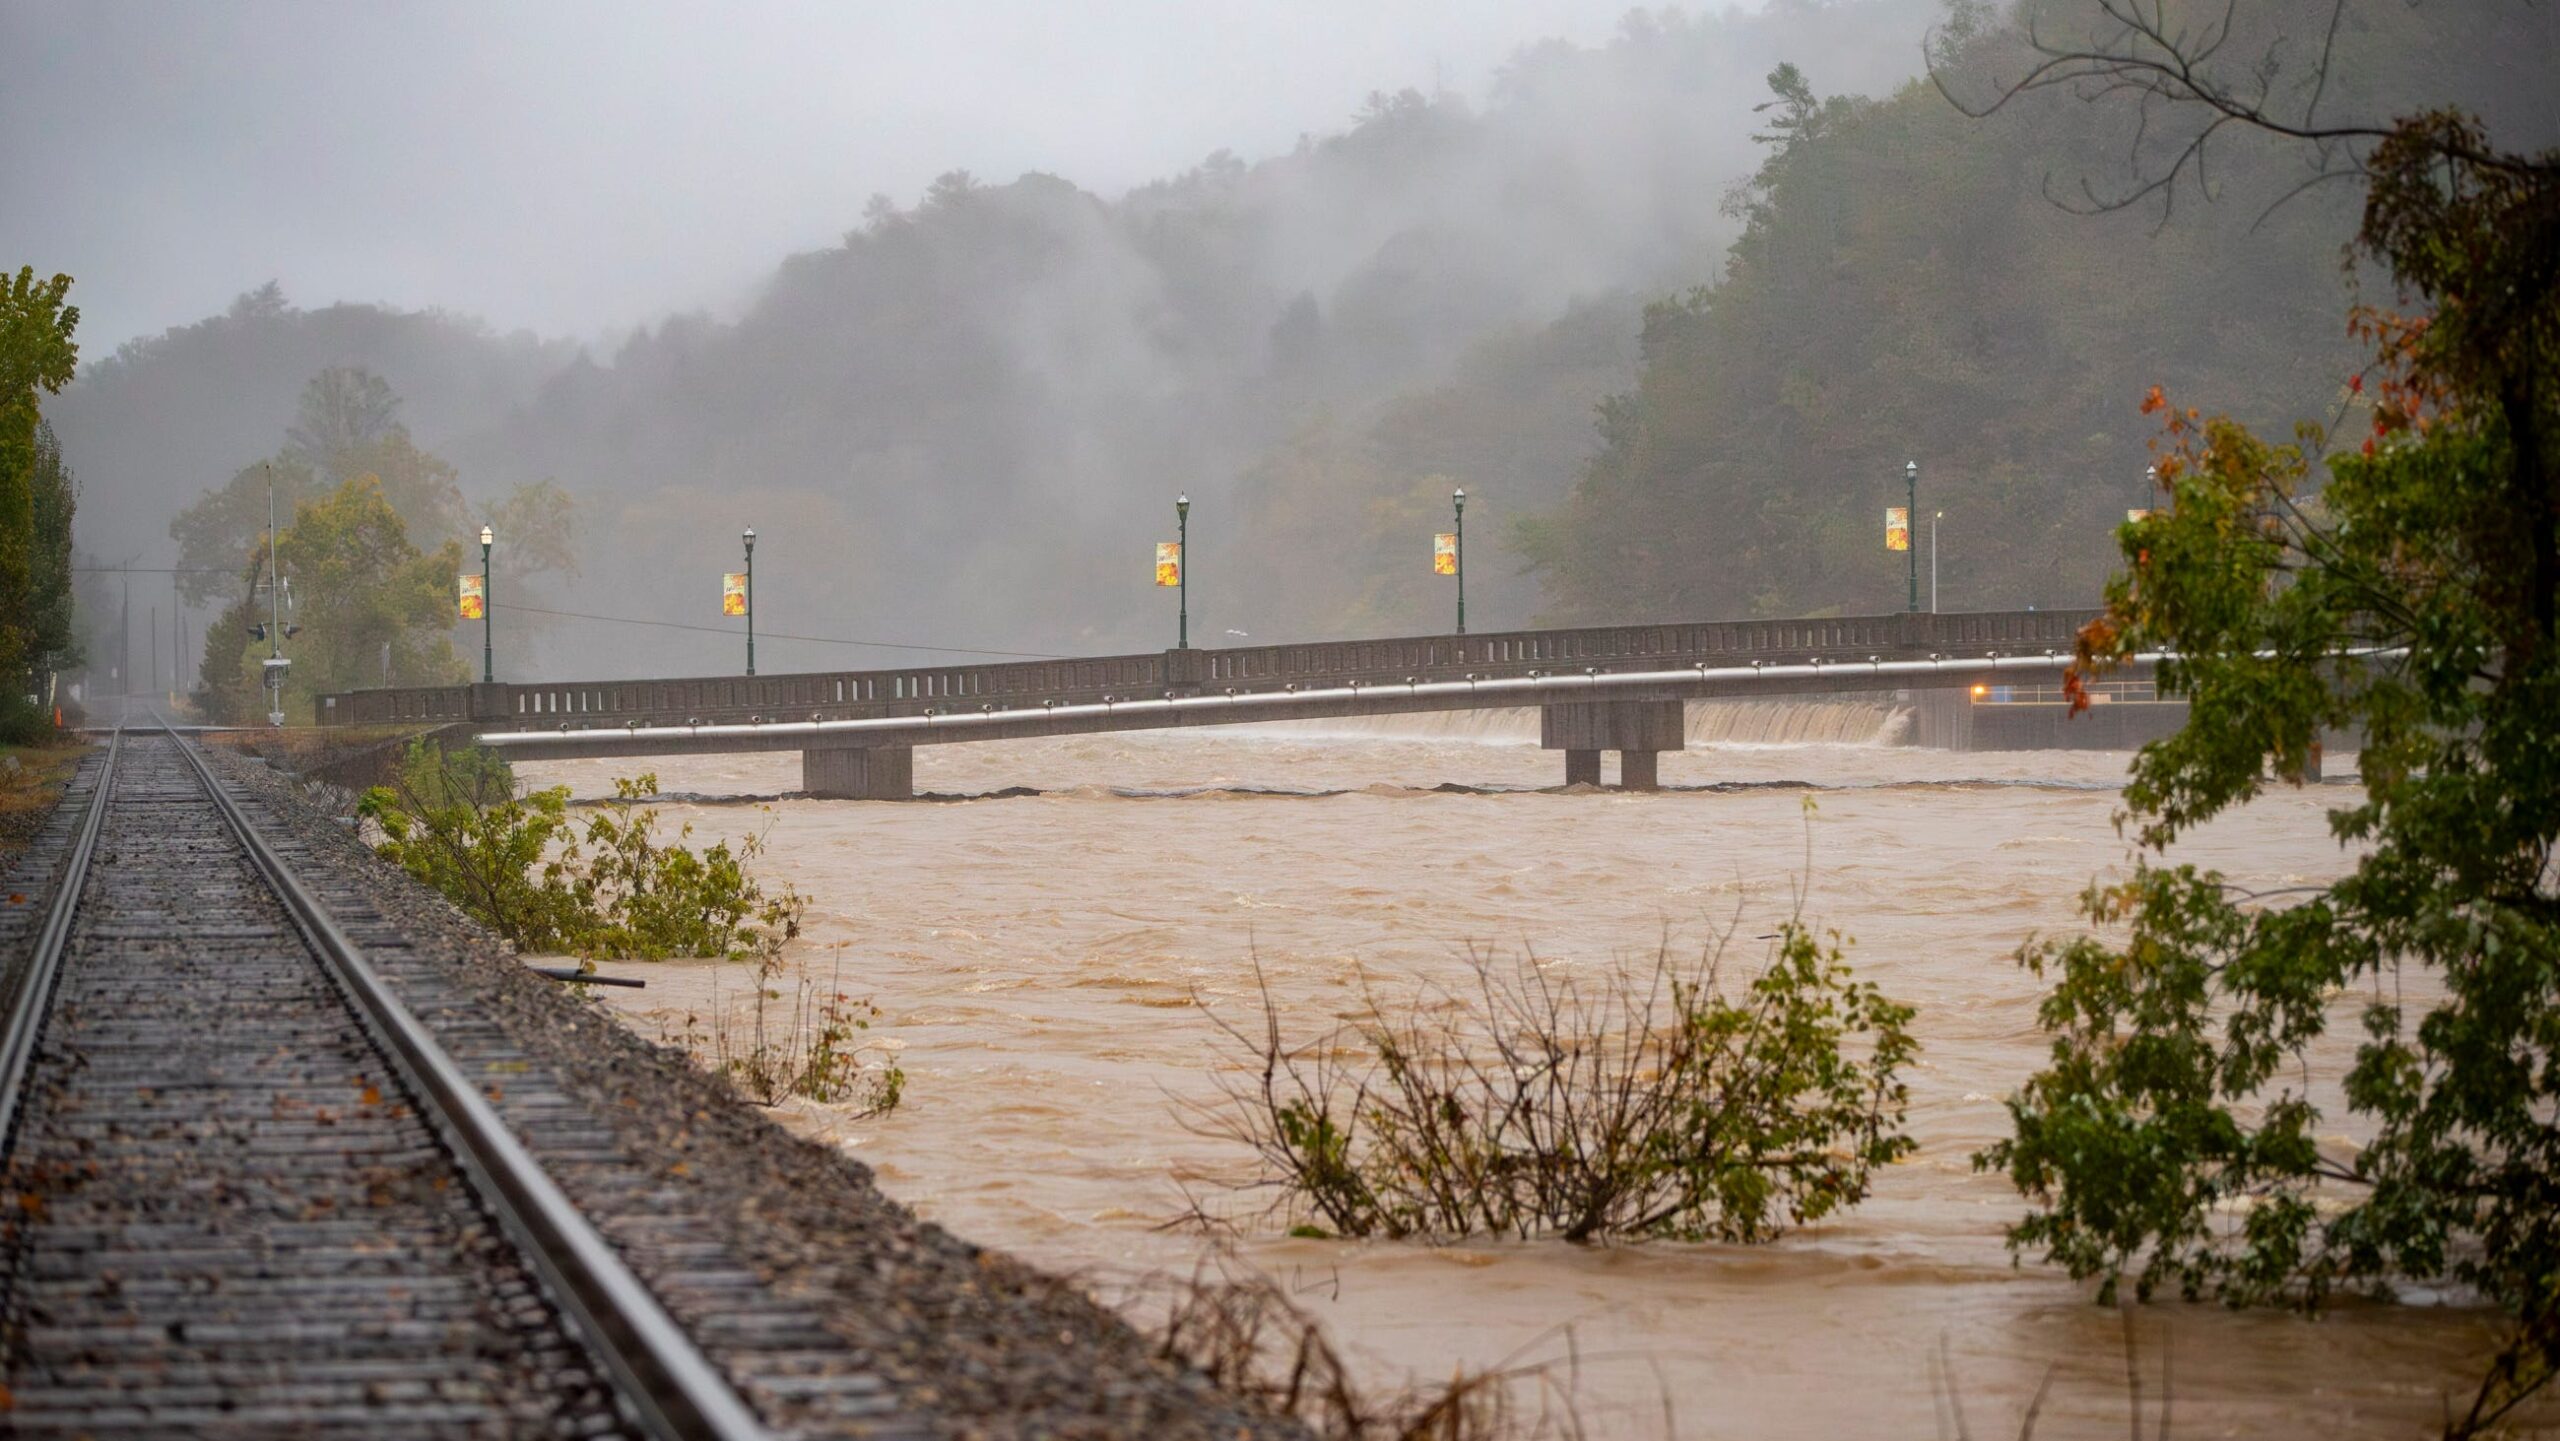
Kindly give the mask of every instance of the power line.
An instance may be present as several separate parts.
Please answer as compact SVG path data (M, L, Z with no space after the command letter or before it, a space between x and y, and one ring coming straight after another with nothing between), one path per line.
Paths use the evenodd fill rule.
M975 655L1019 659L1078 659L1060 654L887 642L870 640L763 632L767 638L833 645L930 653ZM735 637L739 632L723 627L576 612L506 603L492 607L517 612L626 625L700 632Z

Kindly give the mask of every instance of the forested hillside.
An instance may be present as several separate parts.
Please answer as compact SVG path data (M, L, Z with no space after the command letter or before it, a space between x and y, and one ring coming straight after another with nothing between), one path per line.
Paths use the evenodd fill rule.
M2131 109L2066 88L2034 92L1980 121L1967 116L2035 62L2022 27L1960 5L1938 39L1940 87L1917 82L1882 100L1825 97L1820 56L1775 85L1760 133L1770 152L1748 190L1749 223L1720 278L1647 310L1640 382L1605 406L1600 443L1568 505L1522 525L1512 539L1541 579L1545 614L1555 621L1879 611L1907 604L1905 556L1885 549L1885 509L1905 502L1904 461L1917 460L1924 606L1931 517L1939 521L1942 601L1949 610L2094 604L2125 510L2149 505L2142 397L2153 384L2276 433L2328 416L2362 353L2343 324L2356 279L2343 264L2362 192L2350 184L2314 185L2303 147L2236 131L2207 150L2209 199L2185 185L2110 211L2132 183L2126 144L2141 131ZM2481 111L2520 148L2560 134L2560 19L2548 7L2352 4L2340 12L2324 116L2378 119L2450 103ZM2283 84L2307 83L2332 7L2324 2L2249 6L2231 54L2291 53ZM2181 134L2163 120L2147 137L2146 163ZM2070 6L2049 5L2048 33L2070 34Z
M598 615L716 625L718 581L753 526L764 669L891 662L906 653L809 645L794 634L1050 652L1169 644L1173 605L1149 585L1150 544L1172 537L1174 494L1192 495L1193 635L1198 641L1406 631L1447 625L1454 595L1427 560L1454 485L1469 489L1469 603L1477 629L1547 620L1889 609L1903 603L1903 571L1881 536L1906 457L1921 463L1922 546L1936 510L1948 607L2085 604L2108 562L2110 526L2143 498L2142 392L2158 383L2281 429L2322 384L2345 380L2349 187L2315 188L2277 204L2305 174L2298 155L2237 142L2214 152L2213 194L2089 219L2056 205L2122 172L2125 125L2062 91L1970 120L1918 74L1929 23L1946 84L1983 95L2025 63L2017 30L1984 6L1914 0L1782 0L1753 15L1634 16L1608 45L1527 49L1480 100L1381 93L1343 130L1255 163L1227 155L1114 200L1042 174L993 185L954 171L912 205L875 197L836 246L789 258L735 319L679 315L590 350L446 317L343 304L302 311L271 288L87 370L51 412L83 480L83 545L94 555L166 550L172 516L273 450L307 383L330 366L362 366L387 381L420 448L452 464L460 531L412 535L431 554L521 487L554 481L574 503L580 575L544 603ZM2329 104L2365 115L2451 101L2485 108L2522 145L2550 124L2554 11L2488 0L2417 7L2378 2L2348 7ZM727 669L741 648L722 636L509 614L526 597L505 532L495 553L502 673ZM2317 35L2327 6L2276 0L2253 21Z
M768 630L1034 649L1165 644L1170 601L1149 587L1149 545L1170 535L1174 494L1193 495L1195 634L1428 624L1445 608L1427 576L1430 529L1345 551L1342 531L1374 521L1368 486L1405 490L1445 471L1475 487L1484 534L1473 597L1486 624L1533 609L1490 540L1503 520L1560 499L1587 443L1590 405L1632 378L1634 319L1644 297L1695 283L1737 231L1724 194L1756 161L1748 133L1763 74L1784 55L1824 52L1839 83L1883 87L1917 71L1930 0L1846 0L1703 18L1636 18L1608 45L1531 47L1478 97L1379 94L1344 129L1259 161L1217 154L1191 172L1113 199L1045 175L992 184L954 172L916 202L849 202L842 244L791 258L735 320L689 315L649 325L615 346L579 353L446 318L345 305L300 311L272 292L247 295L233 313L126 349L63 396L60 426L96 497L85 544L102 554L164 545L169 516L274 447L305 384L325 366L363 366L386 379L421 447L451 462L467 500L551 478L578 498L586 575L567 608L699 622L716 618L718 572L736 567L738 530L759 529L757 594ZM715 637L572 625L552 636L559 663L631 669L734 662ZM1349 493L1294 489L1313 447L1330 448ZM890 658L776 643L768 667Z

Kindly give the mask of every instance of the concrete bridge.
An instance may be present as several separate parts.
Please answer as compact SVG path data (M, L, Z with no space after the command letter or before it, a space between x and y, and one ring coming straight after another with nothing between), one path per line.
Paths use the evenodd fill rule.
M976 665L774 675L480 684L362 690L315 700L320 725L446 725L464 729L479 743L523 759L789 750L802 752L804 789L818 796L879 799L911 796L914 746L1093 732L1536 705L1542 712L1542 744L1565 753L1565 781L1600 783L1602 751L1618 751L1621 786L1653 788L1659 752L1684 748L1683 702L1697 698L1910 691L1920 710L1922 743L1959 744L1973 686L2053 684L2089 611L2022 611L1594 627L1261 646Z

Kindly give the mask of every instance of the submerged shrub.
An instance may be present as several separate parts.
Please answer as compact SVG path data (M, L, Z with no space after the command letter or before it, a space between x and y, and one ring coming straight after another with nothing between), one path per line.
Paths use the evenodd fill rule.
M907 1077L893 1058L874 1060L867 1034L882 1012L870 998L856 999L841 989L840 971L825 989L803 976L786 1016L772 1015L781 993L773 988L781 967L770 957L756 968L752 1012L741 1021L726 1005L714 1005L708 1027L698 1013L688 1013L680 1031L660 1033L700 1065L727 1080L742 1096L758 1104L775 1107L794 1097L825 1103L851 1105L854 1119L880 1116L897 1109Z
M1757 1242L1865 1199L1874 1170L1915 1149L1902 1129L1908 1094L1900 1073L1918 1051L1906 1028L1914 1012L1853 977L1836 935L1822 940L1792 921L1778 935L1769 966L1733 997L1719 984L1721 946L1688 963L1660 951L1648 967L1620 963L1591 984L1562 969L1473 958L1473 984L1460 994L1429 990L1390 1016L1373 994L1367 1017L1303 1044L1286 1040L1266 987L1260 1035L1216 1021L1247 1063L1252 1079L1224 1081L1222 1099L1192 1109L1194 1128L1250 1146L1281 1209L1323 1234L1445 1239L1480 1234L1593 1240L1637 1236Z
M748 867L763 852L762 838L750 836L734 849L724 841L698 852L688 846L689 823L671 841L659 835L657 810L633 805L658 795L655 775L615 780L616 804L577 823L569 817L567 787L523 792L503 756L477 748L450 750L424 739L411 744L392 783L367 791L358 812L381 829L377 850L523 950L651 960L681 956L770 961L799 931L807 900L788 885L769 894Z
M1206 1376L1221 1390L1300 1424L1315 1441L1541 1441L1590 1435L1574 1407L1576 1378L1568 1357L1518 1355L1485 1369L1458 1368L1443 1381L1388 1385L1365 1381L1318 1321L1282 1284L1223 1248L1204 1254L1188 1275L1160 1274L1143 1278L1120 1301L1122 1308L1153 1319L1146 1327L1158 1357Z
M476 747L449 751L427 740L412 741L390 783L367 790L357 810L383 833L374 849L524 952L570 951L589 928L585 902L579 891L565 786L522 794L504 757Z
M761 836L746 836L734 851L725 840L697 853L685 845L693 827L683 824L672 841L660 839L656 809L632 807L659 794L654 774L614 781L617 805L599 810L586 821L580 886L593 925L579 949L582 954L661 959L678 956L721 957L734 960L768 960L799 934L807 900L787 884L769 896L747 867L764 852Z

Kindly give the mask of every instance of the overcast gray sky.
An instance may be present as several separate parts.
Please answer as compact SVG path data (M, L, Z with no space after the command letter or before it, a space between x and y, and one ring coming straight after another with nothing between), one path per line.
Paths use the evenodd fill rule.
M1629 0L1110 0L887 0L858 4L135 3L125 0L0 0L0 263L73 273L86 355L218 311L238 292L273 277L304 307L340 300L443 306L512 327L585 337L684 308L728 309L784 254L835 242L876 191L909 205L935 174L959 166L995 182L1043 169L1107 193L1185 168L1219 147L1253 160L1343 124L1369 91L1435 82L1476 99L1517 47L1552 35L1590 44L1612 33Z

